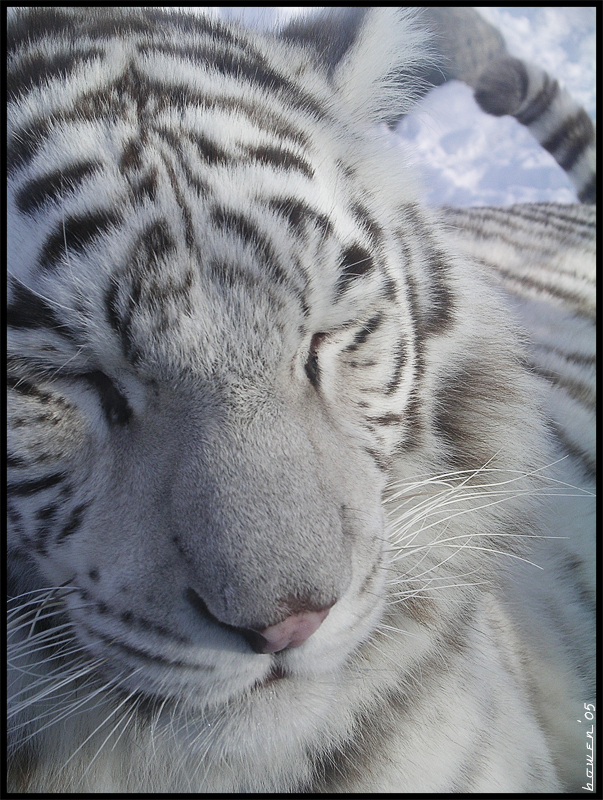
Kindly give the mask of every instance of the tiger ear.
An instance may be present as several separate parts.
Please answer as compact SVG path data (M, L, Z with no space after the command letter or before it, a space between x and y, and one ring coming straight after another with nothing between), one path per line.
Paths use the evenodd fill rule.
M281 31L282 39L313 49L317 60L322 66L347 107L357 120L380 121L405 112L411 106L423 87L417 85L417 76L425 73L431 60L427 32L421 28L419 10L411 8L383 7L334 7L295 20Z

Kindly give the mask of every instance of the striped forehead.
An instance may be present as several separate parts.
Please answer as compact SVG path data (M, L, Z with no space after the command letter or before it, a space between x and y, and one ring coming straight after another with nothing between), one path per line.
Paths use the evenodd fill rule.
M173 111L183 127L195 131L195 110L201 110L205 127L211 126L206 113L212 110L218 119L219 139L226 142L231 130L238 138L243 117L257 129L283 137L298 145L303 144L315 121L325 122L328 92L322 100L287 76L291 56L278 67L270 63L268 55L250 42L251 33L240 36L208 20L196 20L194 35L183 31L178 45L169 40L173 33L170 26L166 37L161 28L151 26L142 32L99 30L100 38L95 38L94 27L74 44L69 55L65 55L63 39L44 38L36 54L36 44L11 73L8 89L9 100L18 99L24 90L31 90L32 102L14 104L9 115L9 166L14 167L29 160L44 143L45 135L63 121L135 120L146 130L175 121L170 116ZM274 60L278 45L272 40L270 60ZM318 72L314 77L314 90L321 84ZM53 59L52 46L57 48L61 58ZM221 124L219 117L227 117L231 125Z
M147 347L154 330L161 334L168 324L179 331L177 342L180 349L187 340L193 350L202 341L206 351L220 349L219 344L236 335L267 352L271 348L276 359L285 341L293 345L316 331L335 328L363 316L363 310L382 294L388 279L374 280L380 264L379 249L348 208L328 218L308 203L274 187L272 192L242 202L239 196L229 204L206 199L197 205L189 198L169 203L164 217L160 212L141 227L120 269L113 272L105 305L117 331L123 330L124 314L130 323L139 318L141 347ZM279 331L281 346L275 347L274 332ZM180 187L177 191L185 196L187 189Z
M16 120L9 143L9 168L13 174L27 167L27 179L17 182L15 202L22 216L38 216L44 239L39 244L38 269L48 277L78 259L93 265L101 258L109 284L101 305L112 326L132 337L136 316L163 329L179 317L184 324L218 298L213 320L226 318L225 307L241 318L241 307L252 305L272 327L284 318L298 330L341 325L367 300L367 286L357 287L363 277L376 271L377 227L365 205L354 197L354 178L338 157L338 131L331 128L327 97L297 85L247 40L208 23L209 37L184 37L178 45L145 36L131 40L101 40L72 50L72 86L83 86L66 96L48 91L49 98L58 98L50 116ZM110 67L101 84L93 80L98 59ZM50 87L63 77L48 64ZM207 291L208 279L218 291Z

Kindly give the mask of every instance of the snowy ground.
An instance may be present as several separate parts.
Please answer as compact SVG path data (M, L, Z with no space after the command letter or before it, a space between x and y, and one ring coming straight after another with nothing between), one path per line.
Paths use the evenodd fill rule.
M510 204L514 202L552 201L564 203L577 202L573 186L551 156L540 148L525 129L511 117L493 118L485 115L477 106L469 89L461 83L453 82L432 91L411 115L402 120L397 129L397 144L411 161L418 165L424 189L424 198L428 204L465 206ZM594 120L596 112L595 49L595 7L485 7L477 9L503 33L509 51L514 55L534 61L563 83L584 106ZM269 27L308 9L297 7L226 7L219 10L220 15L242 19L249 24Z

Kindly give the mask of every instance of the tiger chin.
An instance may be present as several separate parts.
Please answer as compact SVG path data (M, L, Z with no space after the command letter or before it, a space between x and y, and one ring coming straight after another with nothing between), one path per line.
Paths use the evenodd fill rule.
M9 17L9 491L9 787L13 792L554 792L572 784L557 753L579 744L555 731L580 704L580 689L562 658L541 670L499 587L544 528L536 496L545 484L539 471L556 457L521 333L476 265L453 248L437 215L418 206L412 177L373 131L374 124L406 109L416 88L404 76L424 66L425 38L414 14L397 9L347 9L266 36L207 18L147 9L47 8L17 10ZM534 684L542 674L559 690L559 710L544 722Z

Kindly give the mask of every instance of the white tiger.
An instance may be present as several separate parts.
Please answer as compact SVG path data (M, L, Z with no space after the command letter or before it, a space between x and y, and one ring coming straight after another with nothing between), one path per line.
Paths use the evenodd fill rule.
M585 786L585 704L592 707L590 540L592 535L589 318L592 308L593 215L588 207L430 212L417 205L413 179L371 129L406 109L415 91L412 75L424 69L425 40L413 14L389 7L352 10L264 35L213 20L141 9L49 8L14 11L9 24L8 228L9 466L9 788L16 792L553 792ZM534 325L535 347L528 348L492 278L515 300L543 305ZM573 360L547 326L555 301L573 331ZM544 229L567 249L548 273L538 235ZM527 264L516 257L530 219L534 258Z

